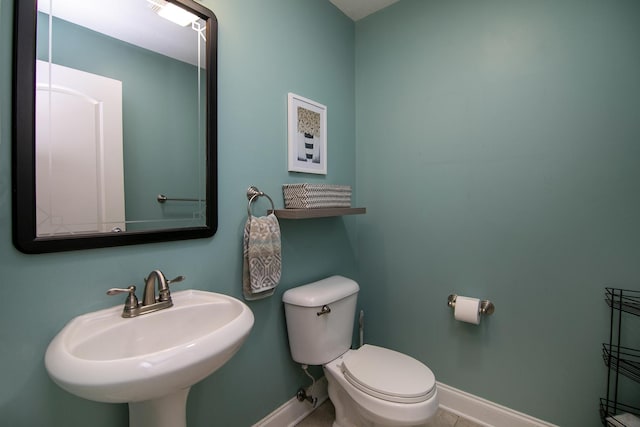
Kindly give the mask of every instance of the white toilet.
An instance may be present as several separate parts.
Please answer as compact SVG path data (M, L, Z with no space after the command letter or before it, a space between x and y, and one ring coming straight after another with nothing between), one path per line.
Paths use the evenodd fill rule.
M434 375L429 368L414 358L392 350L367 344L356 350L350 350L359 285L354 281L341 276L333 276L319 281L287 290L283 295L290 349L293 359L304 365L322 365L328 384L329 397L335 407L336 417L333 427L417 426L425 424L435 413L438 407L438 398Z

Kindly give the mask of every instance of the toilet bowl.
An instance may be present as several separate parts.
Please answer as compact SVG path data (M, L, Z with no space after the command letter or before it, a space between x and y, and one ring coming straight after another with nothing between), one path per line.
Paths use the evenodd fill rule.
M322 365L328 384L329 396L335 408L336 419L332 427L342 427L419 426L425 423L437 412L438 398L434 375L430 369L419 361L402 353L374 345L366 344L356 350L350 349L357 297L359 287L355 281L339 276L332 277L287 290L283 296L291 354L296 362L306 365Z
M423 425L436 413L438 406L438 398L434 375L429 368L411 357L388 349L367 344L357 350L349 350L345 354L323 366L328 383L330 398L336 408L336 422L333 427L368 426L416 426Z

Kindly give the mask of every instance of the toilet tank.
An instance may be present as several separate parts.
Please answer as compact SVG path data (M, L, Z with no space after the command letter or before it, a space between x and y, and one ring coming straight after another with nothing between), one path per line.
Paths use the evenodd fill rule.
M341 276L333 276L322 280L290 289L283 294L283 298L290 349L293 360L301 364L314 365L322 365L331 361L347 351L351 345L357 298L359 287L355 281ZM327 306L330 312L323 314L323 306Z

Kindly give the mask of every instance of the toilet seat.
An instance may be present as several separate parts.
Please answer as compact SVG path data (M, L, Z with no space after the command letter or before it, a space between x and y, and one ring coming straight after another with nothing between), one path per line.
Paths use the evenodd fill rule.
M407 355L381 347L366 344L357 350L349 353L342 361L341 370L348 382L366 394L391 402L402 403L415 403L422 402L432 397L436 393L435 376L429 368L417 360Z

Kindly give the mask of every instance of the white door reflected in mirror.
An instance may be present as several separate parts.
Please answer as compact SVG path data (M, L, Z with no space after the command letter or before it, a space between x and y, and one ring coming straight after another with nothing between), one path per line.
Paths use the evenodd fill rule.
M117 80L42 61L37 61L36 120L37 143L36 150L36 166L37 236L46 236L108 232L115 228L125 231L125 215L122 120L122 83Z

